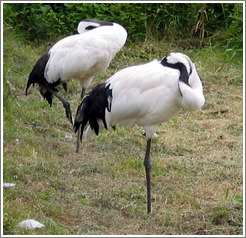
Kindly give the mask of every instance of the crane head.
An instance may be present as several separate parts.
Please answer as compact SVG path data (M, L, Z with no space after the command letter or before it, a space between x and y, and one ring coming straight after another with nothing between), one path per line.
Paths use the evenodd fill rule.
M103 26L112 26L113 24L112 22L102 21L103 20L90 19L86 19L82 21L78 24L77 30L79 34L81 34L90 30Z

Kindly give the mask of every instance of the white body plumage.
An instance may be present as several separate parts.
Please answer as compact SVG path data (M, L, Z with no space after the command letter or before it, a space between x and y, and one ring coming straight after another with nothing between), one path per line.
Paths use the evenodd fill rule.
M178 113L183 108L189 110L195 110L199 109L204 105L205 101L202 84L194 63L185 55L180 53L171 53L166 58L168 63L174 64L181 61L185 66L189 75L188 81L189 85L179 80L181 74L180 70L165 66L159 61L155 60L149 63L141 65L129 67L116 73L106 81L105 87L109 86L112 91L111 111L105 108L105 116L107 127L117 125L127 126L131 127L137 124L143 127L146 133L147 138L151 138L156 131L159 124L170 119ZM92 128L88 127L85 137L89 135Z
M111 61L119 50L124 46L127 37L127 33L125 29L117 23L113 23L113 25L106 25L98 26L98 24L89 22L90 25L95 25L95 28L89 30L85 30L89 23L82 21L79 25L78 30L80 34L69 36L56 43L49 51L50 57L45 68L45 78L50 83L54 83L59 79L66 81L71 79L75 79L80 81L83 87L87 88L90 84L93 76L107 69Z
M154 61L143 65L130 67L118 72L109 79L106 84L112 89L112 104L111 111L106 110L106 121L108 125L118 125L129 126L131 127L137 124L144 127L147 137L151 137L156 130L158 124L171 118L181 109L182 101L178 86L179 71L168 68L164 68L158 61Z

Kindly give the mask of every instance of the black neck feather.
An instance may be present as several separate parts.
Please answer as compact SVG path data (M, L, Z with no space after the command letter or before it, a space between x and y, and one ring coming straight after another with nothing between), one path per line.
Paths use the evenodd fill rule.
M187 70L187 69L184 64L180 62L173 64L167 62L166 58L164 58L161 62L161 63L163 66L179 70L180 71L180 75L179 80L188 85L189 86L190 86L189 83L189 77L192 72L192 69L190 73L190 75Z

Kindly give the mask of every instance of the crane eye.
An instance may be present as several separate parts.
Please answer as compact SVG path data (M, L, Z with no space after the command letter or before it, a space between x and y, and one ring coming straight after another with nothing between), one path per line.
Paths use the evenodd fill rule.
M98 27L94 26L88 26L84 29L89 30L91 30Z

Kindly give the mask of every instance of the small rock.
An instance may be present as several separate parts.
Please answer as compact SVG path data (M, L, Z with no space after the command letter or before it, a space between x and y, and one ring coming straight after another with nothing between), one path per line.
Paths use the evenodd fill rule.
M15 184L13 183L3 183L3 188L10 188L15 186Z
M45 226L37 221L32 219L27 219L29 220L25 220L19 223L18 226L23 228L32 229L40 228L45 227Z

